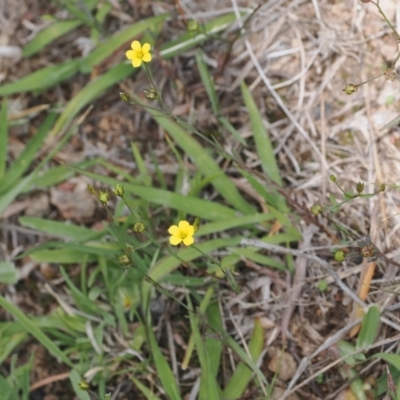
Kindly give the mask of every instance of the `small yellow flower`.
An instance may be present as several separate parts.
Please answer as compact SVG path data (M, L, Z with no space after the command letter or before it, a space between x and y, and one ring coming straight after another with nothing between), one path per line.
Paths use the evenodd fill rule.
M126 53L126 57L130 60L131 60L133 67L140 67L143 61L144 62L149 62L152 60L152 56L150 52L150 47L151 47L149 43L146 43L142 46L139 41L136 40L131 43L131 47L132 49L127 51Z
M175 246L182 242L187 246L188 246L194 243L194 237L193 239L194 231L194 227L186 221L180 221L178 225L179 226L173 225L168 229L169 234L171 234L170 240L170 244Z

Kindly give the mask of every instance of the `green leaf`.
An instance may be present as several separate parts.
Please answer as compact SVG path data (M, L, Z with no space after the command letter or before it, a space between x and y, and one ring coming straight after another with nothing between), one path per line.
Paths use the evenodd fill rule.
M34 160L38 152L42 147L45 140L50 131L57 116L55 113L50 113L32 138L28 142L21 153L8 170L0 188L0 194L9 190L10 186L16 183L21 176L26 172Z
M216 115L220 114L220 109L217 94L215 88L214 83L210 75L204 59L203 53L199 49L196 53L196 57L197 67L199 71L203 84L206 90L208 96L210 100L213 112Z
M71 99L56 122L50 136L54 136L56 135L73 120L82 109L98 97L111 86L127 77L134 72L133 66L123 63L114 67L102 75L93 80Z
M56 237L60 237L66 239L71 239L78 242L85 241L92 239L99 236L99 233L86 228L71 224L68 224L64 222L53 221L45 219L33 217L20 217L19 220L21 225L35 230L40 232L44 232L51 235ZM102 235L101 231L100 235Z
M163 58L169 59L181 54L203 42L208 39L209 35L213 35L218 33L227 28L236 21L236 15L233 13L229 13L206 23L202 25L203 31L198 33L194 35L190 32L185 33L178 38L162 46L161 45L160 53Z
M277 163L275 157L272 145L267 131L264 126L262 118L257 106L251 94L246 85L242 81L241 85L242 93L246 107L248 110L250 118L251 126L258 154L263 170L274 182L280 186L282 186L282 181Z
M358 335L356 347L361 348L369 346L373 344L377 336L379 330L380 324L380 310L378 306L374 305L369 308L367 313L363 316L362 325L359 335Z
M373 357L381 358L390 364L394 367L399 371L400 371L400 355L396 354L381 353L377 353L372 356Z
M222 397L227 400L233 400L241 398L242 395L246 389L250 382L253 376L253 372L245 363L241 362L237 367L228 383L223 392ZM252 336L249 345L249 351L254 362L256 362L260 356L264 347L264 332L262 327L258 319L256 319L254 324L254 328Z
M6 96L11 94L36 91L42 91L68 79L74 75L79 69L81 60L68 60L61 64L43 68L28 75L14 82L2 85L0 88L0 96Z
M172 371L160 349L158 345L151 326L148 326L147 329L148 338L152 356L154 360L156 366L157 374L167 395L167 398L171 400L181 400L179 389L176 383L175 377L172 372Z
M366 359L365 355L360 352L361 353L356 354L356 349L354 345L346 341L342 340L340 340L337 345L340 355L348 365L353 366L358 362L363 361L367 360Z
M3 101L0 114L0 181L3 185L3 180L5 173L7 159L8 141L8 131L7 110L8 112L7 99L4 97Z
M79 400L90 400L90 397L88 393L79 388L79 384L82 380L82 378L77 371L73 370L69 373L69 378L71 382L76 395L78 396Z
M191 158L198 168L206 177L211 176L216 176L212 182L215 189L233 206L240 212L244 214L249 214L254 213L255 209L242 197L232 182L225 174L214 160L200 144L194 139L193 135L188 132L175 122L168 117L159 115L159 111L148 109L149 112L161 127L165 129L171 136L179 147ZM135 100L142 104L139 98L135 95Z
M0 263L0 283L9 284L13 284L17 282L18 278L18 273L13 262L3 261L1 262Z
M37 34L23 49L22 54L25 57L29 57L35 54L41 50L46 46L58 38L62 36L81 25L83 22L76 20L67 20L63 21L59 21L44 29Z
M4 308L4 309L20 322L22 326L40 342L52 355L60 360L70 367L72 368L73 364L68 358L50 338L46 335L43 332L37 325L34 321L33 321L27 316L22 311L12 304L7 301L4 297L0 295L0 306Z
M201 372L201 376L199 396L199 400L220 399L220 390L211 366L211 359L199 330L199 320L197 316L194 312L192 304L189 295L187 295L187 299L190 313L190 322L198 356L200 362ZM203 300L202 305L204 309L207 306ZM205 299L206 299L207 304L209 300L206 295ZM210 294L210 288L207 293Z

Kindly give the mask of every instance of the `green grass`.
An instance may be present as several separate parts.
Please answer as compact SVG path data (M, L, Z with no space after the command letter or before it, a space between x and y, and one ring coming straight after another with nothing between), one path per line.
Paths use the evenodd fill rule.
M130 380L138 392L148 399L183 399L188 391L177 378L167 344L157 330L159 322L151 310L157 297L162 296L164 302L175 302L180 309L178 317L185 327L179 334L188 345L186 352L179 352L178 370L183 359L187 369L200 370L199 399L238 399L248 388L257 388L261 398L267 398L268 380L257 363L264 345L264 332L257 318L247 345L234 339L234 329L226 327L218 293L221 288L229 292L240 291L240 268L243 257L266 267L286 271L286 264L259 252L258 248L243 248L238 245L243 237L257 237L267 242L288 245L299 240L300 236L288 215L287 203L268 182L283 186L271 141L255 102L245 85L242 86L243 105L248 112L255 142L243 139L222 110L215 85L200 50L195 54L196 65L221 131L242 146L252 146L260 157L263 177L240 168L239 161L211 139L207 139L191 125L163 110L146 108L154 122L169 135L169 143L180 170L174 182L162 173L154 157L156 174L150 173L136 143L131 143L132 157L139 168L136 176L99 158L68 165L58 165L50 161L77 130L84 114L98 98L136 72L124 59L123 53L133 39L146 35L155 47L154 54L167 60L183 54L222 33L235 19L233 14L224 15L204 24L199 32L185 32L178 38L159 46L160 34L169 15L161 15L136 22L116 33L107 34L104 23L111 7L97 1L67 2L70 20L56 21L26 45L22 55L27 58L46 53L55 39L62 40L64 35L83 26L87 27L95 44L94 50L84 59L73 59L37 70L19 80L2 85L0 96L10 96L23 93L37 95L79 76L87 78L86 84L64 105L60 114L55 104L17 159L8 162L7 99L3 101L0 119L0 214L21 195L28 196L34 189L46 190L75 176L86 176L109 191L118 183L126 189L123 198L112 198L116 203L115 209L105 207L109 217L100 231L94 231L83 225L32 217L19 217L19 224L52 239L27 250L20 258L27 256L37 263L49 263L56 268L63 280L62 287L47 286L48 295L57 306L45 315L30 315L1 295L0 305L14 320L0 323L0 361L7 360L30 340L39 342L54 359L54 363L60 362L70 370L68 387L81 399L89 399L88 394L79 387L87 371L95 371L90 378L91 391L104 400L109 386L113 387L121 375ZM201 219L194 246L177 248L169 245L167 228L181 219L192 221L197 217ZM13 400L21 392L26 399L29 391L29 372L33 365L31 359L26 365L10 366L10 371L23 378L17 382L8 377L0 377L0 386L7 399ZM256 203L239 190L216 157L224 157L261 197L268 211L260 212ZM11 284L18 280L14 262L1 263L0 282ZM229 379L222 379L223 360L227 351L233 354L237 365L228 371ZM88 76L93 69L111 58L116 61L90 82ZM37 157L47 140L57 135L57 140L44 156ZM132 225L139 220L146 226L144 233L132 234ZM196 171L188 174L184 166L183 156L190 160ZM137 94L131 93L137 107L147 105ZM265 234L278 222L281 227L278 235ZM187 195L182 194L183 181L192 189ZM113 334L121 336L121 341L110 345ZM127 255L129 262L121 266L120 255ZM123 213L125 207L131 211L129 216ZM96 173L97 167L102 167L103 174ZM206 199L210 193L215 200ZM29 290L20 284L20 290Z

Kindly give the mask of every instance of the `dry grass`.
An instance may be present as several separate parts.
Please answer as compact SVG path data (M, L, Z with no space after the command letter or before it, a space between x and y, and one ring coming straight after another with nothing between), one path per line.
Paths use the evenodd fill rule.
M238 127L243 137L251 137L250 125L241 100L239 84L244 79L252 91L274 143L287 195L295 202L308 208L317 203L328 204L327 195L333 193L339 200L343 196L328 176L334 174L343 189L354 191L358 181L365 182L365 192L374 192L380 183L395 184L400 172L400 132L397 126L387 130L380 129L400 113L400 80L388 81L382 77L363 86L351 97L342 91L346 83L359 83L379 74L396 58L398 46L390 30L372 5L350 0L341 1L327 0L273 0L265 1L245 28L245 35L235 43L230 59L222 71L220 67L224 59L223 44L211 40L204 48L209 66L214 73L223 112ZM330 281L331 275L317 259L297 257L295 277L272 271L266 272L244 259L245 265L255 271L245 276L246 287L239 296L221 294L221 306L237 331L237 337L249 334L254 316L260 318L267 332L264 370L267 372L272 348L281 348L285 334L288 350L298 366L288 380L277 385L295 390L299 398L340 398L338 392L348 384L336 370L338 356L331 347L335 341L346 336L355 322L350 319L352 303L349 293L356 292L363 266L345 262L335 270L347 289L341 291L336 284L327 292L320 292L315 285L324 278ZM94 110L67 150L73 160L101 155L133 172L136 168L129 158L129 141L134 139L139 142L147 164L152 168L151 156L147 151L150 146L160 161L160 170L174 179L176 167L157 128L144 110L133 109L120 102L117 89L97 101ZM334 218L361 236L369 235L380 252L395 261L400 260L400 245L398 208L400 191L389 189L369 199L358 199L345 204ZM18 60L18 50L41 24L37 18L48 6L47 2L19 2L2 0L0 19L1 81L11 81L48 63L39 56L31 62ZM177 58L154 74L167 103L177 115L186 117L203 131L212 130L214 121L211 109L193 66L193 53L189 52L183 57ZM298 245L302 252L328 257L328 249L337 244L338 232L323 218L320 222L327 230L311 229L306 218L300 225L305 239ZM231 9L236 11L243 7L253 8L257 5L249 0L225 1L180 1L181 12L187 17L202 21ZM383 289L394 284L400 267L378 259L372 291L366 302L390 307L399 298ZM83 79L37 97L25 95L13 100L12 107L15 112L41 104L68 99L85 83ZM133 6L115 7L115 14L122 19L133 11L159 13L177 7L172 3L132 2ZM392 341L400 327L400 322L394 312L387 311L377 344ZM77 40L85 36L85 31L75 31L67 43L61 43L62 53L54 46L54 61L70 57L78 51ZM396 26L400 26L398 1L385 1L382 5L388 17ZM146 86L146 79L143 73L123 86L124 90L140 93ZM258 155L249 148L241 153L249 168L259 167ZM183 26L177 11L177 19L168 26L164 34L172 38ZM330 378L322 392L312 379L322 371ZM22 141L30 127L14 127L15 142ZM300 388L295 385L307 376L312 377ZM115 17L109 28L116 31L119 23ZM289 300L291 313L284 315ZM233 144L225 141L223 145L229 148Z

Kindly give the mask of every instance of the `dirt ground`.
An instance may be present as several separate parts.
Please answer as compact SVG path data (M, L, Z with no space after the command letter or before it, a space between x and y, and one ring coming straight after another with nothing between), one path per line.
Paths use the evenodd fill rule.
M383 183L388 186L385 191L368 199L356 199L342 206L335 218L357 233L356 238L369 236L381 255L377 261L355 260L335 265L337 274L355 294L359 292L360 276L374 263L375 273L367 302L393 306L399 298L387 289L397 285L400 262L400 250L398 206L400 202L399 189L389 187L396 184L400 171L400 131L397 124L389 129L381 129L400 114L400 90L398 77L391 81L382 76L362 86L351 97L342 90L347 83L358 84L383 73L394 61L398 52L398 43L392 32L373 5L354 0L324 0L302 1L271 0L263 2L245 29L243 37L236 41L229 60L221 70L227 47L210 39L203 46L209 68L213 71L223 113L245 138L252 136L248 116L244 110L239 84L243 80L247 83L263 115L274 146L286 192L300 216L303 238L298 245L299 249L317 248L321 258L329 259L331 246L336 245L331 224L321 218L317 231L310 230L304 211L317 204L327 204L329 194L341 196L340 190L329 177L334 174L344 191L354 190L358 182L365 182L365 193L373 193ZM326 293L318 289L317 282L332 279L318 263L298 257L293 280L288 274L273 272L263 275L253 264L245 280L249 289L226 306L239 316L236 322L245 332L250 320L259 317L268 331L268 355L262 368L270 374L282 343L281 324L285 320L291 336L285 363L287 376L280 377L283 390L292 382L292 389L303 380L327 366L336 356L331 348L320 348L326 339L350 325L353 300L336 285ZM161 130L145 110L122 102L119 93L123 91L141 93L148 86L144 71L126 80L97 99L79 131L57 156L56 161L71 163L101 157L133 174L137 173L129 143L134 140L150 169L153 155L158 158L161 170L173 185L176 172ZM32 58L24 59L20 51L48 22L40 16L47 14L65 18L66 12L57 2L40 1L0 0L0 84L12 82L40 68L81 56L88 50L88 27L81 27L54 42ZM92 227L106 219L106 215L86 190L87 180L77 177L46 191L34 191L17 199L0 218L0 240L5 255L16 254L47 238L19 227L18 218L24 215L79 222ZM160 44L176 37L186 29L181 16L204 22L238 7L255 8L260 4L253 1L123 1L109 0L114 7L104 24L106 34L112 34L128 24L144 18L170 11L174 17L168 20L159 40ZM154 79L168 105L176 115L191 119L202 133L214 135L217 124L193 60L195 52L191 51L166 63L159 63L154 71ZM56 279L60 276L50 265L34 265L27 258L18 265L25 273L11 294L20 308L29 315L45 315L55 307L51 296L41 289L45 279ZM75 78L40 93L25 93L9 98L9 118L34 107L57 104L63 106L97 74L124 58L124 51L117 51L91 76L78 74ZM325 384L317 385L313 379L296 390L296 399L345 399L348 381L341 375L336 365L325 371ZM37 344L28 341L19 354L21 363L27 360L32 349L36 355L31 380L32 384L66 372ZM10 160L15 159L43 120L45 114L34 109L10 128ZM72 398L60 380L32 392L31 400ZM396 336L400 326L396 312L389 310L385 317L391 322L382 326L380 340ZM400 2L388 0L380 2L387 18L399 27ZM256 152L249 148L241 154L248 167L259 168ZM307 361L310 366L300 380L294 378L300 362L320 349L318 354ZM366 383L379 377L372 361L361 373ZM0 320L8 320L6 313L0 309ZM274 285L274 295L266 294L270 285ZM217 137L225 146L231 143L223 137ZM266 300L264 308L255 305Z

